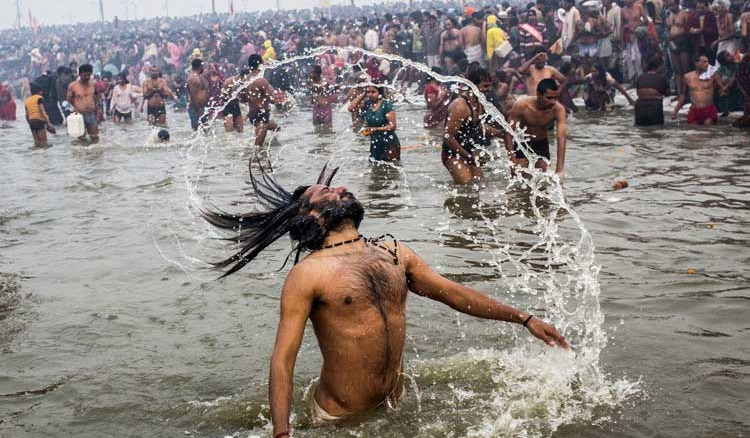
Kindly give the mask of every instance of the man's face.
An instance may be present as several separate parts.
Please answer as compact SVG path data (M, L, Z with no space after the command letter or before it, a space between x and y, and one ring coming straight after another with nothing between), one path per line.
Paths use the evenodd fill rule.
M535 25L537 22L537 17L535 12L531 11L531 12L527 14L527 22L530 24Z
M695 9L699 16L705 14L705 4L701 2L698 2L695 7Z
M546 55L541 55L543 56L539 56L534 63L535 68L540 69L544 68L544 67L546 63Z
M150 75L152 79L156 79L159 77L160 73L160 69L156 67L152 67L150 70Z
M537 94L539 105L542 109L548 109L554 106L558 102L559 98L559 91L547 89L544 94Z
M445 20L444 26L445 30L449 30L453 28L453 25L451 21L447 20L446 22Z
M347 221L351 221L357 227L364 217L364 209L356 197L343 186L335 188L320 184L316 184L308 188L302 196L307 198L311 209L306 214L316 217L324 232L323 238L330 231L334 230Z
M90 72L82 72L84 73L80 73L80 78L82 82L87 82L91 79L92 75L92 73Z
M603 2L602 3L605 8L609 8L611 6L612 2L612 0L603 0Z
M698 58L698 59L695 63L696 70L699 72L705 72L707 69L709 64L708 59L706 56L702 56Z

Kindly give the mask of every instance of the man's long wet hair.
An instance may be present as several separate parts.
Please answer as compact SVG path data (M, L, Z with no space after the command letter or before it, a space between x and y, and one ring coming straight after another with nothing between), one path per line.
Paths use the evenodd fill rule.
M290 254L296 252L295 264L303 251L320 249L327 232L320 224L316 216L307 214L313 209L308 197L302 195L311 186L299 186L291 193L280 185L273 176L267 173L259 159L256 160L260 168L260 179L256 178L252 170L253 160L251 159L249 165L250 180L258 201L266 209L242 214L232 214L216 209L212 211L200 208L199 212L203 218L216 227L236 232L237 235L223 239L233 242L240 247L238 251L227 259L214 263L213 266L220 269L230 267L221 277L225 277L239 270L256 258L262 251L274 242L288 233L296 245ZM318 177L316 184L329 185L338 170L338 166L328 172L326 163ZM355 221L355 226L359 226L362 217Z

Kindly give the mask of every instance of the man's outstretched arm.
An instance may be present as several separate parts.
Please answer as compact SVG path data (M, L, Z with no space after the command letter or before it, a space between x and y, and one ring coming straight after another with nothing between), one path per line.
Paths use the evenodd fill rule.
M314 291L309 278L304 273L303 265L297 265L288 275L282 290L280 309L280 319L274 348L271 360L269 388L269 394L274 436L282 432L290 430L289 423L289 412L292 395L293 377L293 371L304 332L305 325L311 309L314 298Z
M446 304L456 310L470 315L482 318L512 322L522 324L527 321L526 327L535 336L551 346L558 345L568 350L568 344L555 328L536 317L528 319L531 315L495 300L474 289L459 284L442 277L434 271L415 253L409 248L403 245L404 258L409 289L413 292L426 297Z

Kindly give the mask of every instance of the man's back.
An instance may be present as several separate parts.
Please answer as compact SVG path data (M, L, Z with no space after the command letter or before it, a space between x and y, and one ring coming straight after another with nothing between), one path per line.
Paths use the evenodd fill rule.
M481 28L472 23L460 29L462 34L465 47L469 47L474 46L481 44L481 36L482 32Z
M403 263L396 264L393 254L373 244L355 242L350 251L334 255L326 254L326 250L313 253L293 269L306 278L315 278L315 298L309 313L324 361L319 388L318 403L327 411L334 414L365 410L376 406L391 396L399 397L402 387L401 372L406 322L405 304L408 291ZM393 250L395 244L389 243L386 248Z

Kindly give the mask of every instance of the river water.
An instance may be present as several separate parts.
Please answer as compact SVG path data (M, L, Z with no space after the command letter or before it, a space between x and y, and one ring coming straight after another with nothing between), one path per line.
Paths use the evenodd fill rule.
M488 436L621 437L750 436L750 275L746 272L750 261L750 136L729 127L693 128L677 122L662 129L633 128L631 113L623 108L609 114L578 113L570 118L567 167L561 190L550 180L542 191L511 182L500 161L487 165L487 187L475 193L453 187L435 145L438 135L421 129L422 102L396 104L403 151L401 168L373 166L367 161L368 143L350 132L347 112L338 107L332 132L314 131L305 104L277 118L283 129L262 155L273 161L278 180L287 187L311 183L326 160L342 166L335 183L347 186L368 209L361 232L372 237L389 232L421 254L438 272L509 303L550 318L572 342L572 353L549 349L516 326L476 319L416 296L409 297L406 355L407 396L394 412L378 411L339 427L309 428L304 398L322 363L311 328L307 329L295 371L294 424L300 437L469 437ZM30 132L20 120L1 132L0 280L0 437L139 436L249 437L269 435L268 368L278 317L278 296L287 268L277 273L291 247L285 238L273 245L257 263L220 282L206 264L230 253L194 210L197 203L243 212L253 206L246 166L254 150L251 136L217 132L193 139L185 113L169 113L173 142L153 144L143 120L129 126L104 125L100 145L74 145L64 133L51 137L51 149L32 149ZM613 192L613 181L627 179L630 188Z

